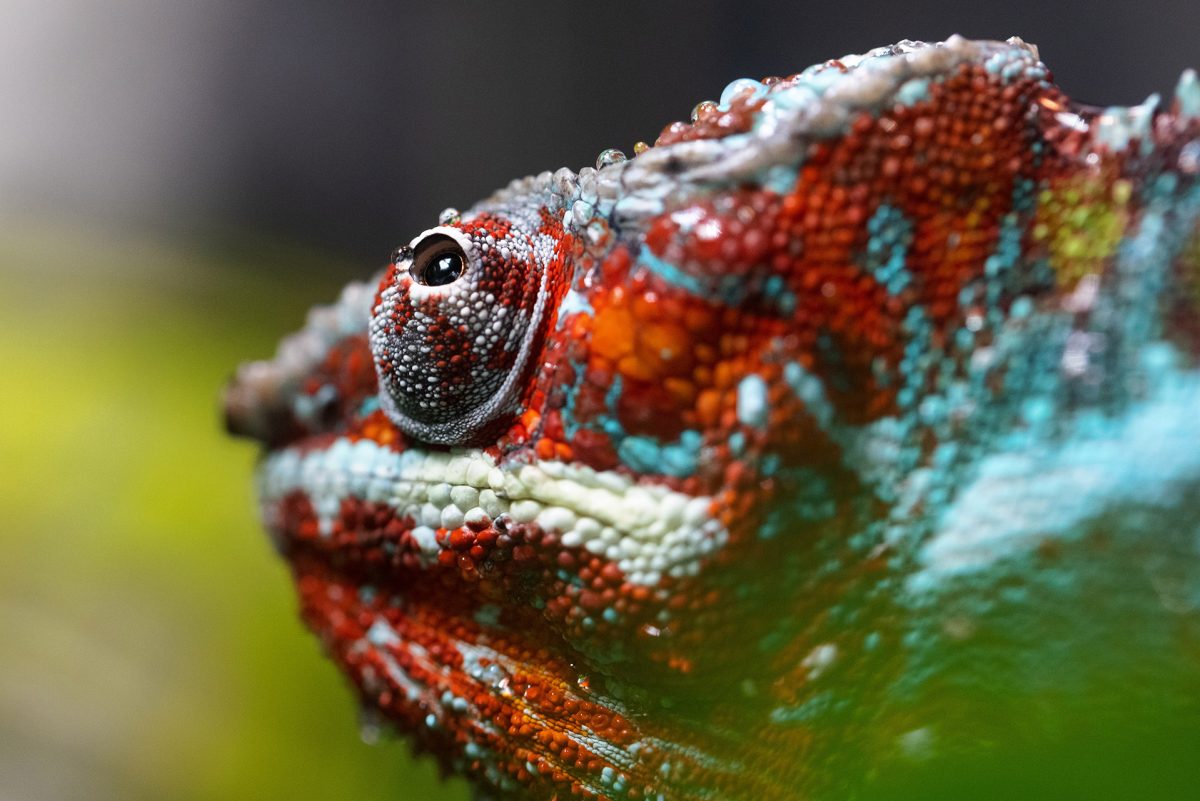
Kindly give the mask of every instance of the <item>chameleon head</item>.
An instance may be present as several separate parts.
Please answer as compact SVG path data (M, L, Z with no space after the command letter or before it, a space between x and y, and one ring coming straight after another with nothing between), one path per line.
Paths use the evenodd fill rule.
M1155 275L1175 258L1196 261L1200 194L1192 193L1184 235L1163 238L1164 211L1136 247L1116 249L1134 209L1118 181L1126 155L1107 144L1094 154L1086 119L1074 112L1024 43L973 43L955 38L939 46L903 43L763 83L739 81L635 159L519 180L462 215L453 212L398 251L377 285L351 285L335 306L314 310L303 332L284 340L274 361L243 365L225 400L230 427L269 446L259 474L264 519L295 573L304 617L365 700L450 766L506 798L791 798L814 782L799 753L833 777L832 760L882 752L914 723L892 688L930 687L941 644L970 636L961 621L942 627L938 605L992 567L1011 548L1053 537L1043 523L976 515L973 497L989 512L1012 492L1012 459L978 468L990 450L1025 446L1032 411L1067 420L1092 355L1086 316L1099 275ZM1136 314L1109 313L1114 342L1130 343L1155 327ZM1081 248L1079 211L1101 215L1108 242ZM1104 139L1148 136L1147 114L1129 112ZM1175 180L1146 185L1144 204L1177 187ZM1193 75L1178 105L1200 110Z
M410 437L434 444L459 445L475 440L499 415L513 410L524 371L546 312L546 300L561 269L553 238L514 221L493 215L479 215L468 222L437 226L418 235L408 246L398 250L381 283L369 331L371 349L379 380L379 400L390 419Z

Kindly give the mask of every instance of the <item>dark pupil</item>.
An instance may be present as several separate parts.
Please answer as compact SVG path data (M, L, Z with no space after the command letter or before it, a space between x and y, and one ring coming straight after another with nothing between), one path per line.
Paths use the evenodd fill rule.
M420 282L429 286L440 286L449 284L456 280L463 272L463 260L459 254L452 252L444 252L433 257L421 273Z

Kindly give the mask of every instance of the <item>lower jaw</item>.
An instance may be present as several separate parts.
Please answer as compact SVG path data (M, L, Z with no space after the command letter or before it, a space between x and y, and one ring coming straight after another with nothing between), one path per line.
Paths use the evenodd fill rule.
M330 568L323 560L304 554L291 554L303 618L356 689L366 709L407 735L451 772L460 773L504 797L528 799L569 798L692 799L717 798L794 798L794 787L781 792L777 778L755 774L752 741L657 710L652 715L602 691L603 680L553 643L539 642L537 631L511 631L482 616L430 598L417 598L372 587Z

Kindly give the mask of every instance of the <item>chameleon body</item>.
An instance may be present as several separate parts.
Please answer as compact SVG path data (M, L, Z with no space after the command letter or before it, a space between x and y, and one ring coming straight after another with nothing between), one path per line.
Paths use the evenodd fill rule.
M631 158L606 150L597 168L519 179L463 213L451 209L397 253L379 280L349 286L336 304L318 309L271 361L243 365L225 397L230 428L266 444L258 479L264 522L294 572L303 616L376 718L391 723L490 796L539 799L782 799L814 794L893 753L942 747L970 714L943 700L993 681L1006 688L990 738L1027 719L1021 701L1048 675L1084 708L1094 675L1122 670L1123 651L1099 645L1088 662L1071 649L1102 640L1115 603L1137 618L1149 644L1139 659L1193 682L1197 656L1171 638L1195 632L1200 591L1193 493L1200 478L1200 84L1187 71L1172 96L1129 108L1081 108L1059 91L1032 46L954 38L938 45L907 42L815 66L792 77L737 81Z

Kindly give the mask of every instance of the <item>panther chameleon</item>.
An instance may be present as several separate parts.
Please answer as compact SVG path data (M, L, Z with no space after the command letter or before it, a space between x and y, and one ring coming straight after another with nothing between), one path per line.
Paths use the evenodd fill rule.
M489 799L781 799L835 794L840 777L876 772L881 762L1002 740L1023 728L1053 725L1046 699L1104 721L1093 693L1111 675L1171 676L1181 711L1200 700L1200 222L1200 81L1187 70L1172 95L1131 107L1088 107L1067 99L1029 44L952 39L934 45L910 41L819 64L792 76L738 80L630 156L605 150L595 167L519 179L462 213L451 208L393 255L381 277L348 286L334 305L316 308L272 360L243 364L224 396L228 428L265 446L257 477L264 524L293 572L302 615L374 717L398 730ZM987 717L965 699L996 685ZM1119 643L1107 641L1115 621L1133 619Z

